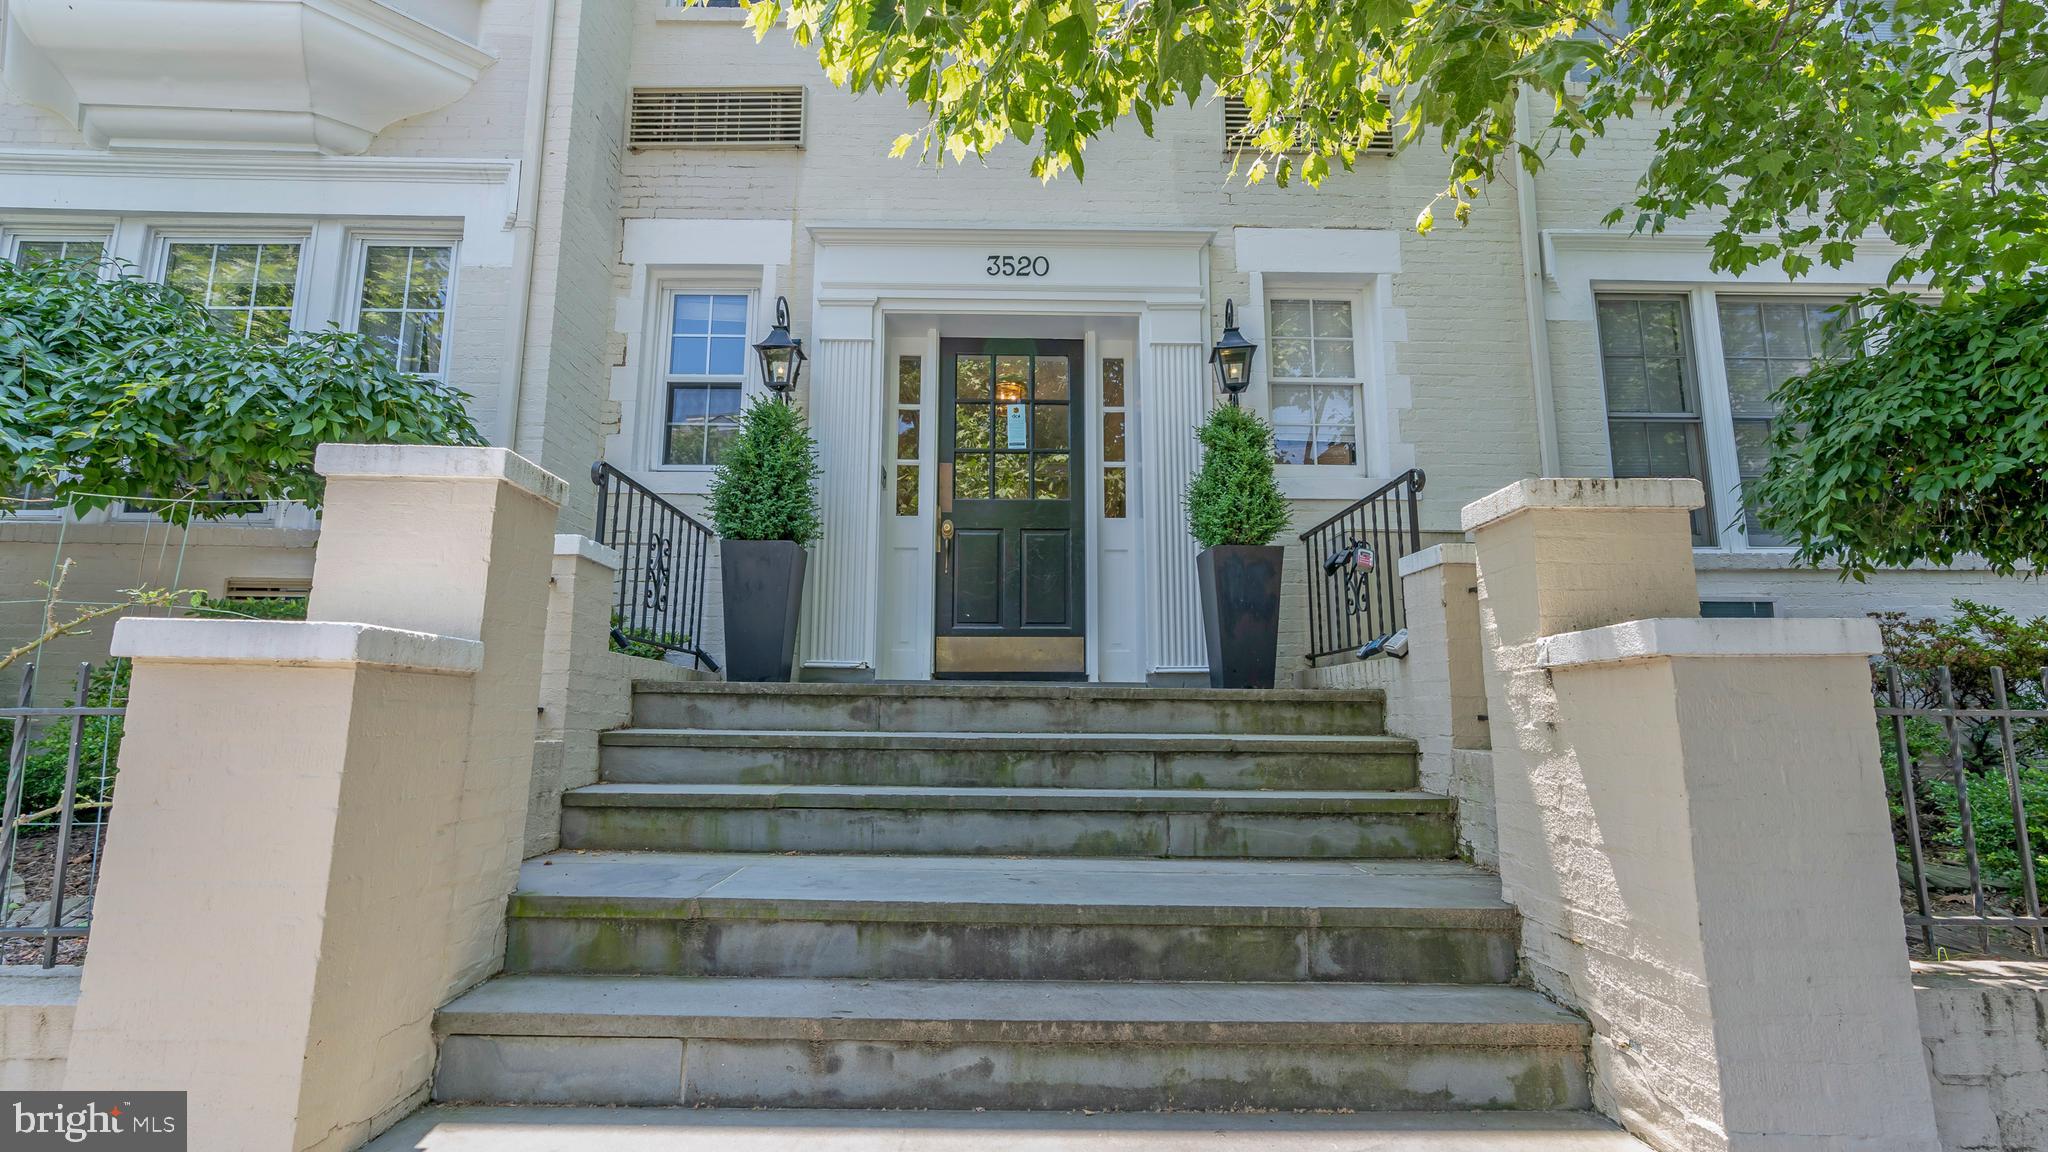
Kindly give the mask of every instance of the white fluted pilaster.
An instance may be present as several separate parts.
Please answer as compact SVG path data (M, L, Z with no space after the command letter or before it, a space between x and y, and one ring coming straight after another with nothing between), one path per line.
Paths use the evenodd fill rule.
M881 384L873 339L819 339L811 366L810 423L818 438L824 535L811 549L803 626L802 662L808 667L852 669L876 666L876 582L880 574L879 547L881 436L879 431Z
M1139 381L1139 420L1142 430L1144 537L1149 601L1147 639L1150 672L1199 672L1207 670L1195 561L1198 547L1188 531L1183 495L1201 463L1195 431L1205 416L1210 394L1202 344L1152 341L1146 349L1147 360Z

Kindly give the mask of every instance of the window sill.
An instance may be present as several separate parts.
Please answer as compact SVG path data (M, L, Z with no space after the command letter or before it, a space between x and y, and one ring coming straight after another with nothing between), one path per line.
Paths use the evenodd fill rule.
M1368 476L1352 468L1342 466L1276 465L1275 478L1284 496L1293 501L1332 501L1348 503L1361 499L1385 483L1387 479Z
M633 477L656 494L667 496L677 495L700 496L708 494L716 474L716 468L666 465L659 465L643 470Z

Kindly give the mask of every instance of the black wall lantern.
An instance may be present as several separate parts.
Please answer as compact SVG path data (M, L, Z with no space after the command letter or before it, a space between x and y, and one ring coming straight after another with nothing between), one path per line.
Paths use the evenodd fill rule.
M775 325L767 337L753 346L759 355L764 383L775 393L786 400L797 384L806 357L800 340L790 336L788 307L786 297L777 296Z
M1258 346L1243 337L1235 323L1234 301L1226 300L1223 337L1213 346L1210 361L1213 366L1218 383L1229 394L1231 405L1238 405L1240 396L1250 383L1252 361Z

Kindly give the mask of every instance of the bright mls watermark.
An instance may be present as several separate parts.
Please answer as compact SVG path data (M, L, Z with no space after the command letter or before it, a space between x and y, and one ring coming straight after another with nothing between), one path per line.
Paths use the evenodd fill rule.
M0 1147L12 1152L39 1152L62 1149L97 1149L112 1152L183 1152L186 1148L187 1093L183 1092L67 1092L0 1092Z

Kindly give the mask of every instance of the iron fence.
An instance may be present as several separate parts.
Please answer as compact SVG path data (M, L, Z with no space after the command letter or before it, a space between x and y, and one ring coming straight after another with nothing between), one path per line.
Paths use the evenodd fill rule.
M2048 956L2048 920L2041 915L2040 889L2048 858L2036 854L2030 809L2037 823L2048 809L2048 669L2035 680L2010 683L2001 668L1958 672L1947 665L1928 671L1885 667L1878 681L1878 715L1885 730L1884 759L1902 882L1908 887L1905 923L1928 953L1971 946L1984 953L1995 953L1994 939L2017 941L2036 956Z
M1397 559L1421 549L1417 498L1425 483L1425 473L1412 468L1299 536L1305 550L1308 596L1309 661L1349 652L1400 630L1406 624Z
M121 717L122 664L110 663L96 680L92 664L80 664L70 705L59 707L30 707L37 670L32 663L24 671L17 707L0 709L0 716L11 728L4 799L0 806L0 963L33 959L45 967L82 960L84 939L89 935L94 891L105 839Z
M636 644L688 654L701 666L717 672L718 664L701 646L707 564L717 536L710 529L606 462L594 463L590 477L598 489L595 540L621 552L622 563L615 581L616 594L611 632L620 647Z

